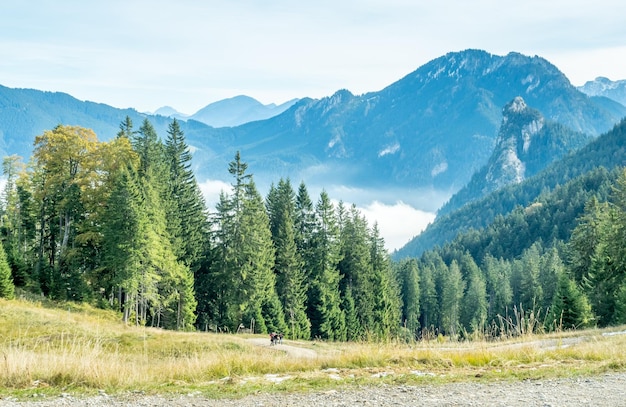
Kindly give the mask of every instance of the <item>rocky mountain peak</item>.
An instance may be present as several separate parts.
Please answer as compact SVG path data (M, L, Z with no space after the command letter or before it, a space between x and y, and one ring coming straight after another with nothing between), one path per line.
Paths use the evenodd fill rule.
M512 183L518 183L525 179L526 166L525 162L533 140L540 132L544 126L545 120L539 111L529 108L522 97L517 96L503 108L503 116L494 151L487 165L486 183L486 189L490 191Z
M504 109L503 108L505 118L507 114L514 113L518 113L523 111L527 109L527 106L523 98L519 96L516 96L510 103L506 105Z

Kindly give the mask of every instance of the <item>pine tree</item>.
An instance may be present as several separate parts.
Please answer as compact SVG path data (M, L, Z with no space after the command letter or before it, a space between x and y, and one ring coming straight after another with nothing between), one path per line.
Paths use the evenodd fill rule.
M521 273L518 298L522 308L529 312L544 312L547 310L541 308L541 301L543 297L543 292L539 280L539 274L541 262L540 248L538 244L533 244L530 248L524 251L519 263Z
M111 305L117 305L123 313L123 321L128 324L133 318L136 324L142 323L142 312L145 307L144 294L156 292L157 275L148 274L143 266L145 262L143 254L148 220L142 207L140 191L132 174L125 170L117 178L112 192L106 205L107 209L105 216L106 221L103 227L103 270L98 274L99 280L98 284L105 292Z
M579 329L589 327L593 320L591 307L585 295L579 290L574 281L569 278L564 271L559 275L557 288L553 300L547 320L547 328L552 329Z
M308 315L311 322L311 337L332 340L346 340L346 319L341 307L341 298L339 294L339 287L340 277L337 265L340 259L339 232L334 208L327 193L323 191L316 206L315 226L311 238L311 259L310 288L308 294Z
M419 323L420 311L420 286L418 265L416 259L407 259L400 262L398 267L399 273L399 279L401 283L402 311L402 324L411 334L414 339L419 338L420 321Z
M285 332L287 328L282 307L276 291L275 276L273 270L275 263L275 255L269 220L262 198L258 192L251 176L246 173L247 164L241 161L240 153L236 153L234 160L229 165L229 171L234 178L232 195L221 194L214 225L214 256L209 274L213 277L213 293L214 303L208 309L209 319L221 325L229 326L234 330L241 326L253 328L255 332L267 332L268 329Z
M361 335L355 302L351 286L347 286L341 298L341 308L345 316L345 328L346 335L345 339L348 341L352 341L359 340Z
M548 312L553 303L559 281L560 275L564 273L564 266L556 248L553 247L546 252L541 258L541 263L538 277L540 285L542 289L542 296L540 305L542 309Z
M401 321L401 295L399 283L394 274L388 254L384 246L384 241L380 234L377 224L374 224L369 238L370 242L370 259L372 264L373 276L374 300L375 298L374 313L376 332L382 338L390 338L397 334L398 327ZM415 316L416 320L419 312L419 303L418 310ZM418 289L414 292L417 294Z
M482 273L469 253L464 253L460 259L460 265L462 272L465 277L466 289L463 295L463 299L461 309L460 322L463 327L470 332L476 332L484 330L487 314L487 305L486 284Z
M461 310L461 301L463 297L465 283L464 285L460 268L455 259L442 276L444 283L441 298L441 317L442 327L445 333L455 339L458 333L459 321Z
M207 240L207 220L205 203L191 168L191 155L183 133L177 120L173 119L168 128L168 134L165 145L165 153L169 166L169 178L165 198L170 203L165 206L167 212L168 230L175 251L179 260L183 262L194 272L198 270L203 260L202 257L206 249L205 244Z
M431 264L426 264L419 268L419 293L420 297L419 301L420 309L420 319L419 324L423 331L433 331L440 326L439 319L439 304L436 286L436 272ZM423 338L423 333L419 335Z
M511 267L510 263L503 260L497 260L488 254L483 261L483 267L486 278L486 284L488 304L487 317L488 322L496 325L499 316L503 317L507 317L507 311L512 308L512 293L510 281Z
M160 181L159 192L161 195L164 185L163 181L167 179L164 155L164 146L160 141L156 131L148 119L144 119L142 125L137 132L132 132L132 146L139 156L139 162L138 175L141 177L151 177L155 184Z
M266 199L266 204L268 211L273 242L276 250L276 259L274 269L276 277L276 290L280 299L287 318L290 331L289 335L293 338L310 338L310 323L306 314L306 295L308 288L305 279L303 261L298 251L295 236L296 232L294 224L295 210L295 194L291 186L290 181L281 179L277 188L272 187Z
M13 280L11 274L11 270L7 261L6 255L2 244L0 244L0 298L5 298L10 299L14 298L14 285Z
M354 299L359 331L352 333L356 339L368 339L368 336L377 335L381 332L376 332L376 317L374 309L376 303L375 276L372 266L368 232L366 222L358 212L355 206L352 206L349 213L343 219L340 238L341 258L338 267L341 277L340 289L342 294L350 287Z
M12 155L3 159L3 171L6 181L3 193L2 218L2 234L4 238L4 246L9 266L12 272L14 285L23 287L32 283L31 267L29 267L32 256L28 251L34 242L35 232L35 221L31 210L32 204L30 192L24 186L29 182L25 172L26 168L20 156Z
M240 294L240 301L244 323L254 318L259 332L267 332L267 328L280 332L286 331L285 319L276 290L273 269L275 262L275 254L272 242L269 221L262 198L256 188L254 182L250 179L246 186L240 224L241 236L241 250L239 254L240 276L243 282L243 290Z
M120 124L119 129L120 127L120 130L117 134L117 138L125 138L131 141L134 136L135 132L133 129L133 124L132 119L128 116L126 116L124 120Z
M485 324L487 319L487 308L486 285L481 273L477 269L470 272L466 290L464 294L462 303L461 322L463 326L471 332L483 332L485 328Z

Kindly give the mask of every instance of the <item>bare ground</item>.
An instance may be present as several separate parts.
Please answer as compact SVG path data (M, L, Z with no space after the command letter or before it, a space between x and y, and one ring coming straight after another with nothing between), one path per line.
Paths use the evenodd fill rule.
M269 339L255 338L247 340L250 342L260 347L265 348L269 351L283 352L288 354L289 356L297 358L313 358L317 357L317 353L313 350L301 347L288 344L292 342L286 342L275 345L271 345Z
M200 395L193 394L177 396L150 396L138 394L110 397L105 394L88 398L78 398L68 395L61 395L57 398L37 401L20 402L8 400L0 400L0 405L8 407L32 407L89 406L93 407L116 406L164 407L201 406L213 407L222 406L235 407L288 406L377 406L381 407L429 405L444 406L626 406L626 373L610 373L598 376L586 378L507 382L487 382L455 383L438 385L398 386L377 386L304 393L261 393L234 400L224 400L208 399Z

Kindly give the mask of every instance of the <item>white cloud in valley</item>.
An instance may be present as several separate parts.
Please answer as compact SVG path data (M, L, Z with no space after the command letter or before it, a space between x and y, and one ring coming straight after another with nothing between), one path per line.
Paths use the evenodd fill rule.
M428 225L434 221L435 217L434 213L419 210L401 201L391 205L386 204L376 201L364 207L359 207L360 212L365 216L371 226L377 223L381 235L384 239L386 248L390 251L397 250L406 244L409 240L423 231Z
M378 200L368 200L373 191L334 187L329 193L335 206L340 201L335 197L342 196L341 200L348 206L355 202L351 198L360 202L355 204L360 213L366 218L370 227L377 223L381 235L385 241L385 246L390 252L400 248L412 238L425 229L427 225L435 220L435 213L417 209L401 200L394 203L384 203ZM228 194L232 192L232 185L220 180L205 180L199 184L209 211L215 211L215 207L219 200L220 193L224 192ZM314 191L311 198L315 205L318 199L321 189L314 187L308 192ZM379 195L384 198L385 193ZM262 191L263 195L267 193Z

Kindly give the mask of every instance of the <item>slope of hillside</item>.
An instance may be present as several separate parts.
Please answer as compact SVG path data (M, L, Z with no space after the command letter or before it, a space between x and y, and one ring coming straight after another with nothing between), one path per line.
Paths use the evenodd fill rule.
M522 182L525 179L532 176L553 162L588 143L592 139L588 135L574 131L558 123L547 121L539 111L527 106L524 100L519 96L504 107L502 121L494 150L486 165L473 175L469 183L458 192L438 211L438 215L444 215L461 207L470 201L481 198L489 193L508 185Z
M487 226L499 215L505 215L518 206L526 207L543 192L553 188L598 167L609 169L626 165L626 118L610 131L594 140L584 147L572 154L550 165L541 172L519 184L511 185L495 191L481 199L471 202L457 210L437 218L424 232L414 238L403 247L394 253L394 258L418 257L425 251L450 241L460 233L473 228L477 229Z

